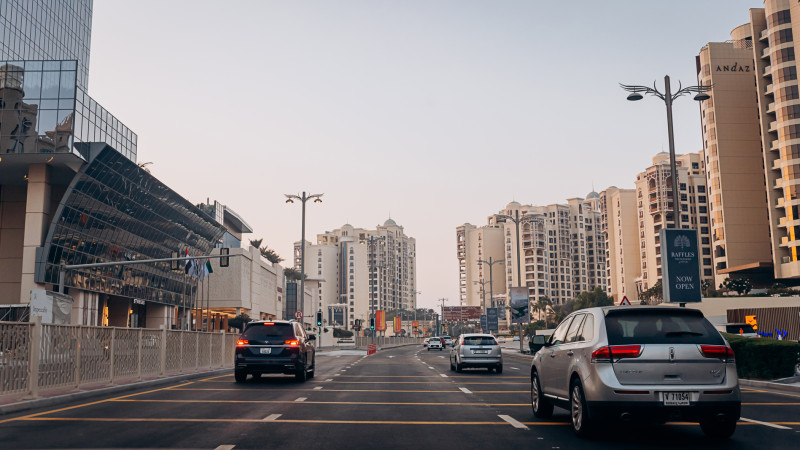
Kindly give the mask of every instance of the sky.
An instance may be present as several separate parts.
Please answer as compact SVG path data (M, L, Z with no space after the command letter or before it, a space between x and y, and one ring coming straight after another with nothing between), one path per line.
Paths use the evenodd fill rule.
M324 193L323 204L307 204L306 239L315 243L317 234L349 224L371 230L391 217L416 241L419 307L434 307L442 297L452 306L458 303L458 263L456 255L456 227L467 222L479 226L511 201L536 205L559 203L613 186L633 189L636 175L650 165L654 154L668 150L665 104L653 96L636 103L628 102L618 83L655 85L663 92L665 74L684 86L696 84L695 57L705 43L730 40L730 30L748 21L748 9L764 7L759 0L583 1L369 0L303 1L96 0L94 4L88 93L138 135L138 163L149 162L152 174L193 203L217 200L237 212L255 231L247 238L259 238L289 261L301 234L301 205L286 204L283 194ZM699 108L688 96L673 104L677 154L702 150Z

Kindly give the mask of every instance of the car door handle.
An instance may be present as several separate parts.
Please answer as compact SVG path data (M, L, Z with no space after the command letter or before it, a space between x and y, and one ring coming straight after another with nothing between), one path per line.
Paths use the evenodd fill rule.
M555 353L553 352L551 352L550 355L550 357L555 357Z
M571 351L567 352L568 357L569 356L573 356L574 354L574 352L570 350Z

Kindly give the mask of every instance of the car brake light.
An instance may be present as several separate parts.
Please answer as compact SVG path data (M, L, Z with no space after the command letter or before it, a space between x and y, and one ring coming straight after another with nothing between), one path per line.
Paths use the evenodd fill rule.
M243 346L248 344L250 342L247 340L240 340L242 339L238 340L237 341L236 345L239 346Z
M612 357L617 359L628 358L636 358L642 354L642 345L622 345L620 346L608 346L599 348L592 353L592 361L603 360L610 360Z
M464 345L464 338L462 338L464 337L460 338L459 343L460 345Z
M274 325L274 322L265 322L264 324L265 326L269 326Z
M286 340L285 343L286 345L293 346L297 346L299 345L299 341L297 340Z
M729 347L724 345L699 345L700 352L707 358L718 358L728 360L733 360L735 357L733 350Z

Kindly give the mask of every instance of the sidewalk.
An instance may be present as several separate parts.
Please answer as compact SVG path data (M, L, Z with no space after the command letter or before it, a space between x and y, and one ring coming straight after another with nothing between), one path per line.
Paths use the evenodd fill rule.
M796 377L791 377L777 380L769 381L758 380L740 379L740 385L743 386L785 392L796 393L800 393L800 377L794 376Z
M104 396L110 396L140 389L154 387L176 383L232 372L232 368L211 370L206 372L198 372L123 384L113 385L100 385L84 388L77 391L73 390L57 389L44 392L40 398L32 399L25 399L18 396L10 396L0 397L0 417L7 414L40 408L52 407L75 401L86 400Z

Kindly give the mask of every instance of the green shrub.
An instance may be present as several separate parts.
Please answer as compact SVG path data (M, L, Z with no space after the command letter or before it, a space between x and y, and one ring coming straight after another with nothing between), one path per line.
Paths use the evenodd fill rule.
M794 369L800 349L800 344L790 341L781 341L770 338L747 338L731 334L723 333L724 337L728 340L735 354L738 376L742 378L770 380L794 376Z
M353 337L353 332L351 331L337 328L333 328L333 337L338 338L348 338Z

